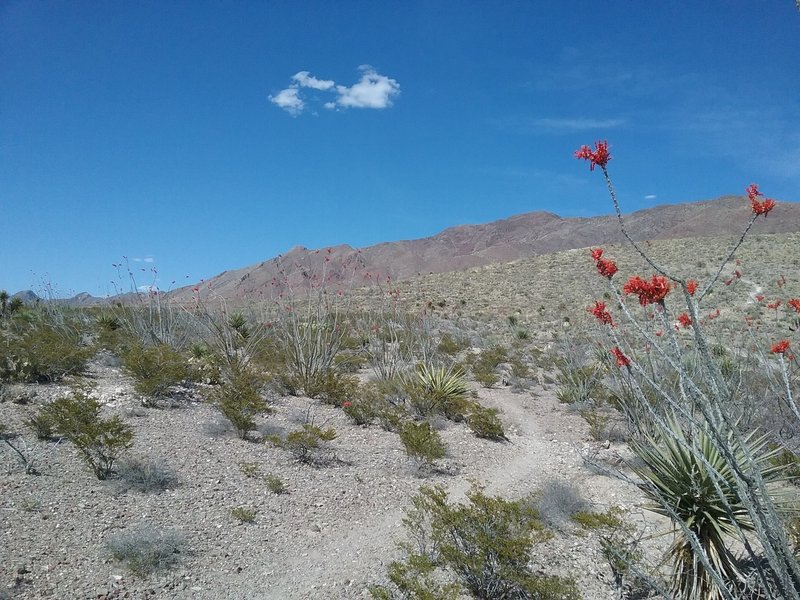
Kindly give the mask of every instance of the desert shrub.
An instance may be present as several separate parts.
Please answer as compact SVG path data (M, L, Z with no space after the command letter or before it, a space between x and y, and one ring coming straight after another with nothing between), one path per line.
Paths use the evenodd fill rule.
M589 409L581 411L581 417L585 420L589 427L589 432L591 439L598 441L605 440L609 421L611 420L611 416L608 413L602 412L596 409Z
M257 513L255 510L247 507L234 507L231 511L231 516L237 520L241 523L254 523Z
M158 493L176 487L178 480L176 475L162 459L157 459L141 457L134 457L120 460L116 470L116 479L120 487L125 490L134 490L141 493Z
M269 412L269 406L261 391L263 384L263 379L256 374L245 368L233 368L224 383L214 389L209 396L210 403L221 412L224 417L230 421L240 439L247 439L249 432L256 429L255 417Z
M268 489L274 494L278 495L288 493L288 488L286 484L282 478L276 475L272 474L268 474L263 478L266 484Z
M260 472L260 467L258 463L244 461L239 463L239 468L243 475L248 478L254 478L258 476Z
M557 381L559 387L556 393L558 400L563 403L570 404L590 402L600 386L601 372L595 365L575 366L564 360L557 360L556 365L558 370Z
M376 416L376 410L374 405L366 399L357 399L353 401L345 401L342 405L343 412L357 425L369 425Z
M493 440L502 440L507 439L505 435L503 426L498 416L498 410L484 407L476 403L474 403L467 417L467 424L474 434L478 437Z
M114 471L114 465L119 457L132 446L133 430L117 416L106 419L100 417L101 409L100 403L82 391L74 391L71 395L55 400L47 406L47 411L52 420L54 430L72 442L84 460L99 480L106 480Z
M169 395L170 388L189 378L190 372L188 362L182 354L165 344L154 346L146 346L137 344L130 347L123 355L122 360L123 368L134 380L134 389L144 396L143 403L148 406L157 406L159 399Z
M446 332L442 335L436 350L443 354L452 356L457 354L469 347L469 342L464 338L454 338L450 333Z
M425 467L430 467L434 461L445 456L445 446L438 432L427 422L414 423L410 421L405 423L399 431L399 435L408 456L417 464L418 471Z
M291 432L284 438L276 435L269 436L268 440L276 446L285 449L295 456L300 462L309 463L315 463L322 460L324 452L328 449L327 443L337 438L337 434L334 428L323 429L313 424L306 423L301 428Z
M309 377L304 388L305 395L312 398L318 398L331 405L341 407L343 403L348 401L352 402L356 398L358 394L360 384L358 378L352 375L341 373L333 369L329 369L318 373L313 377Z
M123 327L122 323L118 317L112 313L104 313L98 315L95 319L95 344L97 348L106 350L120 354L127 341L131 340L127 332Z
M420 417L427 418L440 414L444 414L454 420L460 418L469 407L470 403L467 399L470 392L465 380L463 371L457 368L431 367L420 365L413 376L408 378L404 385L411 409Z
M616 508L612 508L607 511L602 513L585 510L580 510L571 514L570 519L584 529L592 530L597 529L609 528L613 529L622 527L624 523L622 519L623 514L621 510Z
M46 441L52 439L54 434L54 427L53 418L47 406L45 406L32 413L30 413L23 423L31 429L39 440Z
M405 563L394 563L395 580L405 583L407 589L424 588L424 579L437 567L477 598L509 598L552 600L572 600L580 597L572 580L534 574L529 567L529 557L535 543L543 541L549 537L535 511L526 503L486 495L480 487L474 486L467 494L468 504L450 504L444 489L438 486L434 488L422 487L419 494L412 499L412 507L403 521L413 540L404 547L413 550ZM383 587L372 593L375 598L410 597L414 596L391 595L392 588ZM458 589L440 589L440 595L431 598L453 598Z
M457 583L444 583L437 581L435 575L436 565L428 556L412 553L402 561L394 561L389 564L387 571L388 585L376 585L368 588L373 599L378 600L459 600L462 589Z
M0 340L0 381L49 382L60 379L67 375L77 375L83 373L93 353L92 349L83 343L82 331L79 324L69 321L56 324L39 319L15 332L0 332L0 337L7 336L6 340Z
M156 571L167 570L177 563L185 538L178 532L148 525L140 527L132 531L119 533L109 538L107 545L114 559L121 561L134 575L145 577Z
M561 480L550 480L544 484L540 491L537 503L538 511L543 521L553 526L561 526L575 514L589 510L589 504L583 497L580 491L574 484Z
M499 381L499 376L495 373L495 369L502 363L507 362L509 358L507 349L502 346L496 345L489 348L485 348L474 360L472 368L475 380L484 387L490 388Z

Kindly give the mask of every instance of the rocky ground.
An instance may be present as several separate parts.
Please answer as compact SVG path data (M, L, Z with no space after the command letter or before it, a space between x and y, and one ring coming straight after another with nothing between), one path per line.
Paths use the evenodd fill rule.
M260 422L263 433L289 431L308 418L334 428L339 434L324 465L311 466L297 462L287 452L268 444L242 441L223 427L214 409L203 403L196 390L179 407L168 409L143 408L129 381L116 366L93 364L90 377L109 414L120 414L135 430L134 456L161 458L177 475L178 483L160 494L143 494L95 479L68 442L39 442L26 433L25 442L40 455L41 475L24 475L11 452L0 452L0 598L49 598L344 599L369 597L367 585L383 581L388 563L400 554L395 544L405 535L401 520L410 498L422 484L441 484L459 499L475 479L486 484L490 493L516 498L528 495L554 479L574 482L596 511L619 505L632 510L628 518L649 529L636 488L588 467L582 457L597 450L610 463L623 448L589 441L585 422L554 399L553 390L539 384L530 391L515 393L509 388L477 389L481 403L500 409L509 440L501 443L478 439L462 424L447 423L441 432L449 451L437 472L421 478L407 458L397 435L375 426L355 426L342 411L305 398L276 398L274 413ZM610 570L600 555L597 534L577 535L569 527L538 548L532 562L545 573L574 577L586 600L613 598ZM115 535L145 526L180 533L185 541L174 568L140 579L111 557L106 543ZM8 401L0 404L0 418L14 430L32 407L66 391L58 386L20 386L14 393L32 396L27 406ZM268 473L284 480L289 493L274 495L263 480ZM253 523L241 523L230 514L234 507L247 507L256 513Z

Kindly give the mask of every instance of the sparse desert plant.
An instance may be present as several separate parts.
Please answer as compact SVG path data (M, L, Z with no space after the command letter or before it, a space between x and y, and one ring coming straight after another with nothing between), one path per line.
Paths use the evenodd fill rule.
M437 566L428 556L412 553L401 561L394 561L389 564L387 571L388 585L374 585L369 588L370 594L374 600L457 600L463 589L456 583L443 583L436 580L435 573Z
M445 454L445 445L438 432L427 422L416 423L408 420L399 431L399 435L408 456L415 462L418 470L432 465L434 461L443 458Z
M542 487L538 496L537 507L543 521L552 526L560 527L575 514L587 511L590 505L585 499L575 484L562 480L549 480Z
M468 504L449 503L445 489L438 487L421 487L419 494L413 498L404 523L412 539L404 546L409 555L404 563L392 563L389 571L394 587L373 587L373 598L453 598L459 587L439 588L437 596L412 595L415 589L424 589L426 580L437 567L476 598L489 598L557 600L572 600L581 598L572 580L536 574L529 569L529 555L535 544L550 537L534 510L526 503L486 495L480 487L474 486L467 494ZM411 590L411 595L401 595L406 590Z
M165 344L154 346L146 346L137 344L129 347L122 357L123 368L134 380L134 387L143 397L143 404L147 406L158 406L158 401L164 397L168 396L171 388L185 380L189 377L190 371L187 360L182 354Z
M284 480L280 477L274 474L268 474L263 478L266 484L268 489L273 493L277 495L284 494L288 492L288 488Z
M210 395L210 403L221 412L223 416L231 422L240 439L247 439L249 432L256 429L255 417L269 412L269 407L267 401L260 391L263 386L263 379L248 369L236 367L232 369L223 383L212 391Z
M250 478L254 478L258 476L260 472L260 466L258 463L250 462L240 462L239 465L240 470L245 477Z
M106 419L101 417L101 404L83 391L77 390L67 396L54 401L46 408L52 418L54 429L70 441L78 450L82 458L92 470L98 479L105 480L114 472L114 465L119 457L132 446L133 430L117 416Z
M31 429L39 440L46 441L52 439L54 434L54 425L52 416L48 409L49 404L29 414L27 419L23 423Z
M477 357L474 357L474 362L472 367L474 379L484 387L490 388L499 381L499 376L495 373L495 369L502 363L507 362L509 358L508 351L502 346L497 345L483 349Z
M376 412L375 407L372 403L365 399L357 399L352 401L345 401L342 405L343 412L357 425L369 425L376 416Z
M134 530L117 534L108 539L107 545L114 559L120 561L136 576L145 577L155 572L169 569L177 563L184 540L184 536L178 532L150 525L143 525Z
M581 417L585 420L589 427L589 433L592 440L599 441L606 439L607 428L611 418L609 414L593 408L581 411Z
M231 516L237 520L241 523L254 523L257 513L255 510L247 507L234 507L231 511Z
M474 434L478 437L491 440L507 440L502 423L498 417L499 411L496 409L484 407L476 403L474 403L467 417L467 424Z
M311 423L306 423L301 428L291 432L284 438L276 435L266 438L273 444L290 452L301 462L308 463L315 463L322 460L322 455L327 449L327 443L336 439L337 434L334 428L323 429Z
M122 489L127 490L132 489L141 493L158 493L176 487L178 479L174 471L168 467L164 460L159 458L137 457L130 457L119 461L116 470L116 481Z
M6 424L0 423L0 440L4 445L16 458L22 466L25 474L36 475L40 473L38 466L39 462L39 453L23 439L8 431Z
M453 356L466 349L469 345L468 341L462 338L455 338L450 333L446 332L442 335L436 350L440 353Z

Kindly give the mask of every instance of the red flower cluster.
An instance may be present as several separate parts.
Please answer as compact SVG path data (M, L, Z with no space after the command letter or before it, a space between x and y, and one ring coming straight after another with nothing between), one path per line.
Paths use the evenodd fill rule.
M616 360L617 367L628 367L631 363L630 359L617 347L611 348L611 352L614 356Z
M794 298L787 301L787 305L797 312L800 313L800 298Z
M698 281L694 280L688 280L686 283L687 290L689 294L693 296L695 293L698 287Z
M758 190L757 184L751 184L747 189L747 194L750 201L752 210L755 215L763 215L766 217L769 212L775 207L776 203L773 199L766 198L762 201L758 199L765 196Z
M595 166L599 166L604 169L611 158L608 148L608 141L597 141L595 144L595 149L593 150L588 146L584 145L573 154L576 158L590 161L590 170L593 171Z
M618 269L615 263L611 260L602 258L604 250L600 248L591 249L591 256L595 263L597 269L600 275L609 279L610 279L617 273Z
M348 409L352 407L352 402L348 401L344 401L346 402L343 402L342 407L344 409Z
M642 307L649 304L662 303L670 289L670 285L666 277L658 275L653 275L649 282L638 276L632 276L623 287L624 294L636 294Z
M789 341L784 339L774 344L771 349L771 353L776 354L786 354L789 349L790 345Z
M682 327L687 328L692 325L692 320L688 314L684 312L678 315L677 319Z
M777 309L781 306L782 302L780 299L776 299L774 302L770 303L767 304L767 308L772 309L777 311Z
M595 306L586 310L594 315L601 323L613 326L613 321L612 316L606 308L605 302L600 301L595 301Z

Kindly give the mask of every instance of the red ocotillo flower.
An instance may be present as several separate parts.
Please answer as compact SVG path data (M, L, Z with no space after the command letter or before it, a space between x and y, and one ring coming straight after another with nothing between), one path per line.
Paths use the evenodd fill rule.
M605 302L600 301L595 301L595 306L586 310L595 316L602 324L613 325L613 321L612 316L606 308Z
M593 150L588 146L584 145L574 153L575 158L587 160L590 162L590 170L593 171L595 166L606 167L607 163L611 158L608 148L608 141L597 141L595 144L595 149Z
M769 212L775 207L776 203L774 199L765 198L763 201L758 199L765 196L758 190L757 184L751 184L747 189L747 194L751 204L752 212L756 215L763 215L766 217Z
M698 287L698 281L694 280L688 280L686 283L687 290L689 294L693 296L695 294Z
M640 304L643 306L650 304L662 303L671 288L665 276L655 275L648 281L647 281L638 276L632 276L623 287L624 294L634 294L638 296Z
M692 320L688 314L684 312L678 315L677 319L682 327L687 328L692 325Z
M774 344L771 349L771 353L776 354L786 354L789 349L790 345L789 341L784 339Z
M611 352L614 356L616 360L617 367L628 367L631 363L630 359L617 347L611 348Z
M787 301L787 305L791 307L796 312L800 313L800 298L794 298Z

